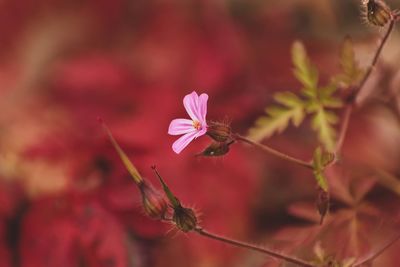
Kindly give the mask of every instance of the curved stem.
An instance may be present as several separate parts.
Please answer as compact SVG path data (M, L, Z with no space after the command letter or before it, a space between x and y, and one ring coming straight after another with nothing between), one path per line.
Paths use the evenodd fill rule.
M267 146L251 140L243 136L234 133L233 137L237 140L251 145L254 146L263 151L290 162L295 163L301 166L309 169L313 169L313 167L311 163L293 157L276 150Z
M353 105L347 105L345 109L344 114L342 120L343 120L342 123L339 134L338 140L336 144L335 150L335 154L336 154L341 151L346 135L348 128L352 111L353 111Z
M354 91L352 95L353 97L352 102L354 103L356 102L356 98L359 94L362 89L363 89L366 82L370 76L374 67L375 67L381 53L385 44L393 29L395 23L395 19L392 19L389 24L388 28L377 49L370 65L360 84Z
M279 259L304 267L316 267L310 263L306 262L302 260L291 257L271 250L254 245L247 243L235 240L218 235L209 232L201 228L196 228L195 230L199 235L219 241L238 247L240 247L260 252L268 255L275 258Z
M377 49L370 65L368 69L358 87L356 87L350 96L349 101L346 106L344 114L343 121L340 131L339 138L335 150L336 153L339 153L342 147L345 138L347 133L350 117L352 112L355 105L357 105L356 101L357 97L360 93L364 87L378 61L379 57L380 56L384 46L388 39L393 29L394 25L396 21L396 17L394 15L389 24L388 28L379 45Z

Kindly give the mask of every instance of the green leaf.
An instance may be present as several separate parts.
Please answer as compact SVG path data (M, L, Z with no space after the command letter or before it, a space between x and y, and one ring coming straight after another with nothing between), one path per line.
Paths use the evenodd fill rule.
M332 95L337 92L337 88L336 85L331 83L328 86L322 87L318 89L319 101L323 107L328 108L340 108L344 105L341 99L334 96Z
M353 47L353 43L350 37L346 37L343 42L341 51L340 60L341 73L337 75L333 78L334 82L340 85L341 87L346 88L357 85L363 77L365 71L361 68L359 66L355 59L355 55Z
M322 147L317 147L315 151L314 150L313 162L314 176L320 188L324 190L326 193L328 190L328 185L325 177L323 173L326 163L324 159L325 158L324 154L325 154L321 148Z
M292 47L292 60L294 65L294 69L293 71L296 78L301 83L303 87L302 91L305 96L310 97L316 97L317 93L318 77L318 71L316 67L311 63L303 44L299 41L295 41Z
M318 135L320 141L324 146L325 150L332 152L335 147L336 130L335 130L334 126L338 121L336 114L330 111L325 110L321 105L313 115L311 123L312 129L316 131Z
M282 93L278 93L274 95L274 99L282 106L273 106L266 109L267 115L261 117L256 120L254 127L250 129L249 134L249 138L255 141L260 141L265 138L271 136L275 133L279 133L285 130L288 126L291 120L292 124L297 127L301 124L304 119L305 113L304 107L304 103L299 97L294 94L290 92L284 92Z
M250 129L248 137L255 141L259 141L276 133L279 133L285 130L291 121L297 128L303 121L307 112L312 115L312 127L318 134L320 142L324 145L326 150L333 151L335 144L335 140L336 134L334 126L338 119L335 113L326 109L334 109L342 107L343 103L341 99L335 96L338 89L336 83L332 82L323 87L318 87L318 70L311 62L302 43L296 40L292 47L292 58L294 66L294 75L299 80L303 87L301 91L302 95L299 96L291 92L277 93L274 97L275 101L281 105L276 105L266 108L267 115L257 119L254 127Z

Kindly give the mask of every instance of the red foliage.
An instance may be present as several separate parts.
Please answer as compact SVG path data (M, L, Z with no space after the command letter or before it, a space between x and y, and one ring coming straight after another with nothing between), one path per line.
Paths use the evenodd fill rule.
M147 218L142 211L140 194L97 121L97 116L103 118L124 150L144 177L159 185L149 166L156 164L162 176L184 204L199 209L202 226L211 231L261 243L268 241L280 249L307 258L314 258L313 249L321 241L321 246L339 259L364 255L375 248L373 241L383 242L389 234L375 229L379 222L376 218L388 220L400 214L398 196L389 190L390 186L359 166L350 174L333 169L329 182L332 188L333 210L322 227L316 224L314 180L311 173L233 143L227 156L216 159L193 157L210 143L208 137L200 137L179 155L173 153L171 146L175 138L166 134L171 119L186 116L182 103L183 96L194 90L210 94L207 119L232 122L234 131L244 133L266 105L274 91L299 87L291 76L289 57L290 44L299 33L290 32L301 23L318 28L303 21L306 7L327 14L326 1L284 4L254 1L151 1L92 0L88 1L6 0L0 3L0 33L2 37L0 57L0 86L2 111L0 115L0 267L141 266L145 267L162 266L255 266L266 263L254 255L193 234L166 234L173 226ZM372 161L378 166L398 173L398 120L386 107L367 106L355 117L345 144L344 168L356 161L367 165ZM273 146L303 158L310 157L316 140L304 126L268 140ZM322 44L311 37L312 56L317 63L334 62L330 44ZM396 266L398 244L380 259L382 266ZM398 220L388 222L388 229L396 228ZM325 71L334 70L331 63Z

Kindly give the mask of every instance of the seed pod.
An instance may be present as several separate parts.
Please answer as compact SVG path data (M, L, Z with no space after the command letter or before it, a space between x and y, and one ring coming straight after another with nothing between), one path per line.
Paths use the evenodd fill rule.
M364 1L364 4L366 4L366 13L367 21L372 24L376 26L382 27L386 25L392 18L392 14L390 9L386 4L386 3L380 0L367 0L369 1Z

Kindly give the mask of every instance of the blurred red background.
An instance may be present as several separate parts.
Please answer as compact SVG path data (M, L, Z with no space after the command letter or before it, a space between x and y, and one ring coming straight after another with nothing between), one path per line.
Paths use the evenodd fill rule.
M136 1L128 0L67 1L63 0L2 0L0 7L0 267L148 266L270 266L279 264L262 256L193 235L168 232L172 227L144 217L140 204L140 195L96 120L98 116L103 118L120 144L143 175L157 184L149 167L155 163L167 182L184 203L195 206L202 214L202 225L209 230L237 238L295 252L294 246L302 246L297 254L311 256L315 242L304 242L315 224L290 213L289 208L294 203L305 202L312 206L315 196L315 184L309 172L257 152L246 146L234 145L228 155L218 159L193 157L209 143L206 137L198 139L179 155L173 153L171 146L176 137L166 135L169 123L174 118L186 116L182 103L183 96L193 91L210 94L207 119L231 121L234 130L244 134L271 100L273 92L281 90L295 90L300 87L292 76L290 46L296 38L304 41L312 59L320 68L322 80L338 69L338 54L341 41L349 33L355 41L360 63L366 65L380 32L361 24L358 1L298 0L294 1L218 0L201 1L167 0ZM369 105L355 114L344 150L350 158L368 162L372 161L388 170L400 174L398 163L400 130L396 114L387 110L384 105ZM373 215L365 226L370 225L368 240L384 240L389 236L380 225L397 223L400 215L398 195L378 185L367 195L378 210L389 216ZM298 129L291 128L283 134L266 141L272 146L302 158L311 158L316 139L307 125ZM384 53L385 70L377 80L396 74L400 56L395 44L399 37L396 32ZM398 244L382 257L383 266L395 266L394 252L400 248ZM336 237L341 235L345 244L347 227L340 224L326 230ZM399 81L394 81L384 86L398 88ZM378 241L367 247L368 251L379 245ZM333 249L332 254L343 255Z

